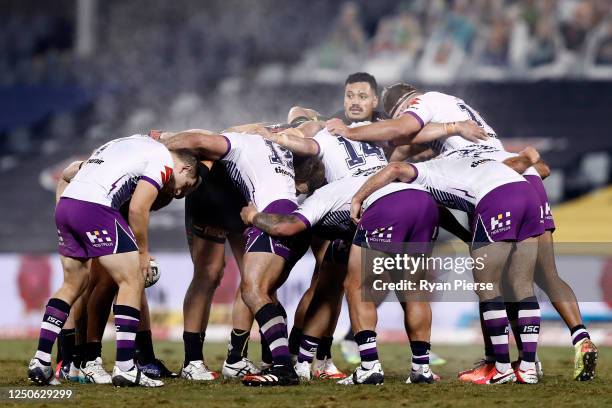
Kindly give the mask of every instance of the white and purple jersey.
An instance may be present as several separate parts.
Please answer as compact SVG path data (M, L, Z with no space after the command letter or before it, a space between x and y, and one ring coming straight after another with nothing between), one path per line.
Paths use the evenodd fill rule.
M319 149L318 158L320 158L325 168L325 174L327 182L331 183L339 179L346 177L353 177L372 174L388 164L383 149L379 146L373 143L353 141L342 137L335 136L325 129L321 129L313 138L319 145ZM360 122L351 125L351 127L360 126L370 124L370 122Z
M515 157L519 154L508 152L502 148L484 144L470 144L455 150L450 150L439 157L442 158L447 158L451 159L467 157L477 159L492 159L501 162L509 158ZM525 176L539 176L539 174L534 167L528 167L523 174Z
M346 177L327 184L314 191L314 193L306 198L293 213L310 228L312 227L318 235L328 239L334 239L352 236L355 227L350 218L350 205L352 198L362 185L367 181L367 177L362 176L360 177Z
M131 198L139 180L147 180L159 190L168 182L173 172L174 164L172 157L168 149L162 144L147 136L141 135L134 135L129 137L112 140L99 148L84 163L63 193L61 197L70 198L99 204L116 209Z
M297 203L294 176L293 157L291 152L279 145L258 135L228 132L221 134L228 140L228 150L221 159L225 166L230 177L241 191L247 201L252 201L258 209L263 210L271 203L278 200L289 200Z
M438 92L428 92L412 100L410 106L402 113L412 115L424 126L429 123L444 123L471 120L475 121L487 134L490 137L486 140L479 142L479 145L486 145L503 149L502 143L497 138L495 131L487 124L479 113L468 105L461 99L454 96L445 94ZM469 141L458 135L451 135L436 140L428 144L437 154L441 154L451 150L461 149L474 143Z
M503 185L518 182L527 182L524 178L509 167L491 158L481 158L464 157L453 159L447 159L441 158L413 164L418 173L414 183L425 185L434 198L441 204L451 208L462 210L470 213L487 193Z

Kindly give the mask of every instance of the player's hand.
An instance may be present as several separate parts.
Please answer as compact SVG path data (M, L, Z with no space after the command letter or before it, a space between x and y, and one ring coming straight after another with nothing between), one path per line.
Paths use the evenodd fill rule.
M537 163L540 159L540 155L538 151L534 148L530 146L529 146L522 150L519 154L519 155L527 157L530 161L532 165Z
M140 252L139 255L139 269L143 276L145 280L152 277L152 272L150 266L150 261L154 259L147 250L146 252Z
M240 214L242 221L247 225L252 225L253 220L254 216L259 212L253 202L249 202L248 206L243 207Z
M337 118L333 118L326 122L326 129L332 134L338 136L346 137L349 133L349 129L346 125L342 120Z
M456 122L455 124L457 133L467 140L477 143L481 140L487 140L488 136L485 131L482 127L478 126L476 122L472 120L465 120L467 121Z
M358 224L361 218L362 212L362 203L363 202L358 199L353 198L351 202L350 211L350 216L352 221L356 224Z

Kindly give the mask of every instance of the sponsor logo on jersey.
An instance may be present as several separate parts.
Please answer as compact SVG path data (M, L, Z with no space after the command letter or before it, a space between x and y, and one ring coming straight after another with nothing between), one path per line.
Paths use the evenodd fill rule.
M498 233L509 230L511 227L511 212L499 213L496 217L491 217L491 223L490 221L491 229L491 234Z
M88 159L86 162L86 164L100 164L104 163L104 160L100 159L95 159L91 158L93 159Z
M476 160L471 163L471 167L474 168L486 162L490 162L495 160L491 159L479 159L481 160Z
M94 247L104 247L113 246L112 238L109 235L108 230L96 230L91 232L86 232L87 236Z

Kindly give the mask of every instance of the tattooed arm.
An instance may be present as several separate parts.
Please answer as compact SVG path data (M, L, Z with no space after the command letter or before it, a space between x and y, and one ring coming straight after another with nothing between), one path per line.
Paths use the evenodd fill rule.
M253 203L248 203L250 204L241 210L241 217L244 223L248 225L253 225L272 236L283 237L293 236L307 229L307 225L295 215L259 213Z

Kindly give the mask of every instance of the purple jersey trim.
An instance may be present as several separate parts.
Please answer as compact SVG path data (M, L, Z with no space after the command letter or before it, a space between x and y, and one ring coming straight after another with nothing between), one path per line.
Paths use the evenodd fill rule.
M418 177L419 173L418 168L411 163L406 162L406 164L410 165L414 170L416 174L415 175L411 180L406 183L413 183Z
M317 156L318 157L321 152L321 150L320 145L316 139L312 138L310 139L312 140L316 143L317 147L317 152L315 156Z
M419 123L422 129L425 125L424 122L420 117L419 115L412 111L407 111L406 113L411 115L415 118L416 118Z
M158 182L149 177L145 176L141 176L140 179L140 180L144 180L150 183L158 189L156 190L160 190L161 189L161 185L157 183Z
M230 139L226 136L224 135L220 135L225 138L226 141L228 146L226 152L220 156L219 160L220 160L224 159L231 150L231 146L232 147Z
M308 229L311 228L311 224L310 222L305 216L298 212L295 212L290 215L294 215L296 217L305 224Z

